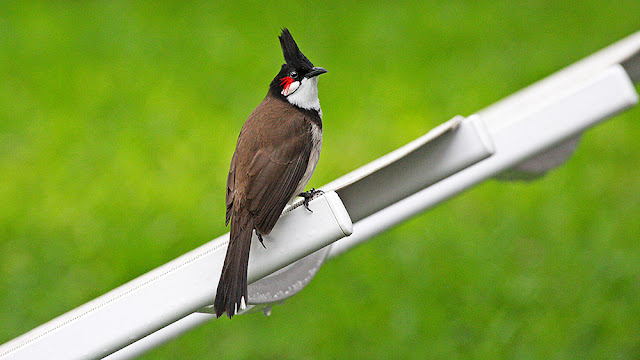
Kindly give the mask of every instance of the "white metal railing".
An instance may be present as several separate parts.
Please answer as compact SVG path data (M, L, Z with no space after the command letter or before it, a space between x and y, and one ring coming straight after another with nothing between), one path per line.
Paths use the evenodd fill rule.
M457 117L411 143L323 187L326 194L312 201L313 214L295 205L283 216L270 236L265 238L267 248L252 246L249 273L250 299L255 305L247 311L270 311L271 304L294 294L307 284L324 261L340 254L383 231L489 178L514 179L535 177L560 164L571 154L581 133L601 121L637 104L638 96L632 83L640 78L640 31L581 61L466 118ZM146 274L1 346L0 359L91 359L95 358L130 359L214 317L207 306L213 300L228 239L225 235Z

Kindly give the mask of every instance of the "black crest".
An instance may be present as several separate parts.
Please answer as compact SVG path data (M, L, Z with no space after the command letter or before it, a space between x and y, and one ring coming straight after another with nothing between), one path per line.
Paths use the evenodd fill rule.
M291 34L287 28L284 28L279 38L283 52L284 58L287 64L291 66L296 69L308 69L313 68L313 64L309 61L305 55L301 52Z

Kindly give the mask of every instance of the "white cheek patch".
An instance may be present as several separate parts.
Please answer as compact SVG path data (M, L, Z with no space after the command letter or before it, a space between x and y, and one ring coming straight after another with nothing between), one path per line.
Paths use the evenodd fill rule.
M282 95L287 96L293 93L298 89L300 85L300 81L294 81L284 88L282 92Z
M295 105L301 108L309 110L313 109L319 111L320 111L320 103L318 98L317 81L317 76L312 78L303 78L301 82L297 82L296 90L295 94L293 91L289 91L290 96L287 97L287 99L290 103ZM290 85L293 86L294 82Z

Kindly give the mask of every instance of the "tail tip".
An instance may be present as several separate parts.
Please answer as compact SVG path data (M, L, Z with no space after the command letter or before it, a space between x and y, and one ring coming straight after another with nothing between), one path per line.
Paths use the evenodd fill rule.
M225 304L220 302L221 301L216 301L214 306L217 319L226 313L230 320L234 315L238 314L238 310L242 311L247 308L247 304L244 296L242 296L239 302L235 301L230 301Z

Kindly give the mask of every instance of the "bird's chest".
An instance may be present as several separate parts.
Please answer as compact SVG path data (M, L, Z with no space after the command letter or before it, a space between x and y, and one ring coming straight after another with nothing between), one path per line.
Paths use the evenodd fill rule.
M315 124L312 123L312 147L308 166L304 176L309 175L309 179L313 171L314 171L319 159L320 154L322 145L322 129Z
M292 200L300 193L304 191L307 184L312 176L317 164L318 163L322 145L322 129L314 123L312 123L311 136L312 145L308 164L306 170L297 187Z

